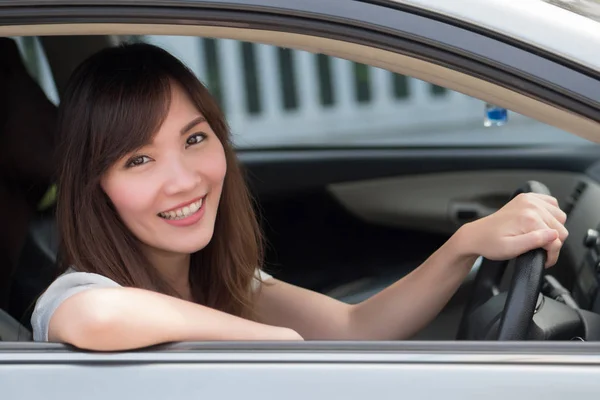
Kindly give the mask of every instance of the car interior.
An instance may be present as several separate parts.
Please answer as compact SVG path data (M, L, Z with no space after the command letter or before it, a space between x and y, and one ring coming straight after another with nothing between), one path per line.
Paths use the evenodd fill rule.
M257 200L259 217L268 243L265 270L279 279L352 303L363 301L416 268L463 224L500 209L525 182L535 181L543 183L568 215L567 227L570 233L557 265L545 273L542 289L545 306L538 305L533 320L539 330L529 338L536 340L600 340L600 299L598 295L600 256L600 147L590 141L568 146L523 146L487 147L477 146L409 147L397 146L242 149L237 152L246 172L248 183ZM8 210L0 236L0 253L4 259L0 268L0 341L31 341L30 316L37 298L56 276L56 262L59 240L54 219L52 201L45 201L53 190L54 132L57 105L50 101L31 72L14 36L19 32L0 31L0 119L0 203ZM591 140L597 133L597 123L475 77L418 59L380 49L328 39L283 33L277 35L237 28L189 27L178 34L230 38L290 47L340 57L407 75L515 110L532 118ZM125 29L109 36L96 31L52 36L58 26L40 28L35 42L43 49L59 96L72 70L87 56L104 47L117 44L124 35L144 32ZM459 337L464 312L471 299L480 266L487 261L480 259L473 272L438 317L412 340L454 340ZM514 266L511 262L503 275L487 289L495 293L508 290ZM496 302L482 319L488 327L496 323L506 298L496 296ZM487 330L462 338L484 340L490 336ZM152 30L162 34L165 27Z

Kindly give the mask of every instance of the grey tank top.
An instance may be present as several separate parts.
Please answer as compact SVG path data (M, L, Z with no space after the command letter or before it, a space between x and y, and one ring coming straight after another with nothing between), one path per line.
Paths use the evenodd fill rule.
M39 298L36 303L31 319L34 341L48 341L48 330L51 317L61 304L70 297L76 294L86 290L98 288L107 288L120 287L119 284L106 277L94 273L78 272L71 268L55 280ZM272 277L261 270L257 270L257 275L263 281ZM260 281L254 278L253 283L254 290L257 289Z

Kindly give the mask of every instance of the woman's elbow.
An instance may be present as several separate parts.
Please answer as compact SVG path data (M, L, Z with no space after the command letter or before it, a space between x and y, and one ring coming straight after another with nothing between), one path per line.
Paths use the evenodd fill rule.
M51 319L49 329L49 340L73 345L78 348L89 350L107 350L107 339L114 337L114 333L119 325L118 307L113 303L111 294L103 293L92 293L96 290L78 294L66 300L55 312Z

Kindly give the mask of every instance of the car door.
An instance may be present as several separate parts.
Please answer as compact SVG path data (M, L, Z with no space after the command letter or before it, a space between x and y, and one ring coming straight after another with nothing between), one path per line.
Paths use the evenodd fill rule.
M595 178L596 146L552 128L553 124L589 138L598 126L598 74L576 61L563 60L558 56L425 9L388 2L268 2L246 0L234 2L157 2L85 3L7 2L0 16L0 33L11 36L88 35L158 35L225 39L224 48L241 48L238 57L251 53L246 42L274 45L280 64L311 59L303 53L286 52L285 47L338 57L329 61L347 66L336 71L350 77L343 89L354 86L356 102L364 108L381 99L374 94L368 102L358 95L376 79L389 79L402 94L402 82L415 87L418 107L407 110L422 110L421 125L443 114L438 126L408 135L382 132L351 144L345 131L334 138L301 129L307 114L296 114L293 140L264 135L262 143L238 147L238 154L247 167L249 180L265 216L267 236L272 244L269 267L284 279L326 292L360 279L405 274L467 219L497 208L524 179L546 181L565 207L571 207L572 233L564 264L580 266L586 253L581 240L600 220L594 205L599 192ZM393 343L187 343L116 354L85 353L62 345L35 343L0 343L0 391L22 399L51 395L62 398L98 398L131 396L148 398L217 396L261 398L394 397L405 395L429 398L442 395L464 399L482 396L526 398L535 395L556 398L598 390L597 346L592 343L470 343L414 341ZM482 130L484 103L478 97L548 123L539 125L513 114L506 126ZM237 123L232 79L224 80L223 101L235 129L252 128L258 119L241 117L252 110L239 110ZM449 129L448 120L471 115L474 129ZM352 105L349 112L337 114L334 123L358 112L364 120L368 113ZM511 132L510 127L524 128L538 126L524 134ZM453 108L446 96L460 102L462 108ZM580 275L568 271L563 274L576 282ZM382 123L374 117L363 129ZM393 102L387 105L400 114L400 105ZM508 143L500 132L508 132L514 141ZM60 37L43 39L58 45ZM365 122L350 118L349 126ZM343 63L342 55L358 64ZM389 69L389 75L371 67ZM546 77L548 70L561 73Z

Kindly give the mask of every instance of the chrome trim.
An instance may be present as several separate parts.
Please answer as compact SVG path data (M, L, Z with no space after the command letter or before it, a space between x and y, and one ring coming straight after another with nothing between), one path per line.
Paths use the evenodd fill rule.
M87 365L104 364L118 365L127 364L200 364L204 363L217 364L246 363L257 364L414 364L545 365L600 365L600 345L592 342L567 341L563 342L337 342L309 342L300 343L232 342L181 343L133 352L100 353L77 351L63 345L10 344L0 345L0 364L83 364Z

